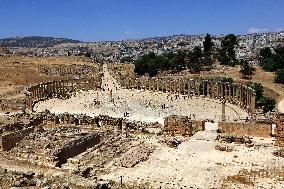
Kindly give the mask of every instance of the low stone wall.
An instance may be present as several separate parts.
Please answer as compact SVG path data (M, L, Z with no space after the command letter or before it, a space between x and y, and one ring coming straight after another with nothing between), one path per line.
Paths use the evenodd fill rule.
M194 134L199 131L204 131L205 129L205 121L202 121L192 120L192 124L193 132Z
M170 134L172 135L176 134L187 135L191 136L195 134L195 133L199 131L203 131L205 128L204 122L203 121L191 120L188 116L184 116L173 115L166 117L164 123L164 131L166 134Z
M29 123L16 122L12 124L8 124L2 125L0 127L0 134L1 132L0 139L0 150L8 151L15 147L17 143L21 141L24 137L29 135L32 132L34 132L34 129L38 126L39 126L43 123L43 119L42 116L34 116L27 122Z
M273 121L276 125L276 131L275 135L276 137L276 141L275 145L282 147L284 147L284 114L279 114L275 116Z
M244 123L236 122L219 122L218 127L218 131L222 133L227 133L239 135L245 135L259 137L271 137L272 133L272 126L273 122L269 121L257 121L255 122L242 122Z
M15 147L17 143L21 141L24 137L28 136L30 133L34 132L34 127L32 126L18 131L5 134L1 135L0 138L0 149L5 150L3 151L8 151Z
M68 144L67 144L62 148L54 151L52 156L56 157L58 161L57 160L56 166L60 166L68 161L66 160L73 157L74 157L82 153L88 149L100 143L100 136L98 133L94 133L88 135L72 141Z

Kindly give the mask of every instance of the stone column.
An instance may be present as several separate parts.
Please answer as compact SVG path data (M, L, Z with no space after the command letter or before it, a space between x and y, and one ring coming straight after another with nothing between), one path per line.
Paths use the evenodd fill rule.
M241 107L244 108L244 104L243 93L243 87L244 86L240 85L240 97Z
M216 83L217 87L217 98L221 97L220 96L220 83L218 82Z
M160 91L159 86L159 81L160 80L156 79L156 90L157 92Z
M221 117L222 121L226 121L225 107L226 105L225 106L226 101L224 98L222 101L222 116Z
M200 96L200 84L201 83L197 82L197 86L196 87L197 91L197 95Z
M243 86L243 92L244 104L244 108L247 109L247 90L245 86Z
M220 97L221 99L224 98L224 83L222 81L220 84L220 93L221 93Z
M256 98L256 93L253 92L251 98L251 113L254 114L255 112Z
M205 96L205 83L203 81L202 86L202 95Z
M235 96L235 84L233 82L232 87L232 97L233 95L232 101L235 102L236 101Z
M231 88L231 84L228 84L228 98L231 103L232 100Z
M210 97L210 86L209 81L206 82L207 90L207 97Z
M191 81L190 80L188 81L187 94L190 95L191 91Z
M175 79L173 83L174 85L174 92L176 95L177 91L177 81Z
M224 92L225 90L225 94L224 97L226 101L227 99L227 83L224 84L225 89Z

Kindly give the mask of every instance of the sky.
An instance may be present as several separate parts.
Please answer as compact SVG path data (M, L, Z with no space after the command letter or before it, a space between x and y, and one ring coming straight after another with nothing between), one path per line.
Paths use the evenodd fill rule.
M209 33L215 35L232 33L237 34L284 30L284 0L0 0L0 38L16 36L40 36L63 37L87 41L121 40L160 36L167 36L177 34L202 34Z

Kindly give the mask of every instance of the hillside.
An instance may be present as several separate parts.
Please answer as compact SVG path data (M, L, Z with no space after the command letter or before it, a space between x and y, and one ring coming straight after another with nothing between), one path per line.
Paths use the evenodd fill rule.
M67 43L79 43L82 41L63 38L44 37L36 36L32 36L28 37L15 37L0 39L0 46L5 47L17 47L36 48L42 48L51 47L58 44Z

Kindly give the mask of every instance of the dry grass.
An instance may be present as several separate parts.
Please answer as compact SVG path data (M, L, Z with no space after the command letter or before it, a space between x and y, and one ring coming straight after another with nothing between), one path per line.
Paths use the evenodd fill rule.
M22 90L23 86L44 82L52 80L69 79L70 76L50 76L39 73L39 68L46 66L51 67L54 65L64 65L66 66L74 64L79 65L86 65L90 66L99 67L89 59L84 57L26 57L21 56L3 57L0 56L0 94L2 99L6 97L10 98L11 94L17 91Z
M232 184L239 184L244 186L254 186L254 180L258 178L267 178L274 179L278 181L284 181L284 167L278 167L276 168L262 169L252 170L248 170L244 169L240 171L237 175L229 176L223 179L223 182L221 188L226 188Z

